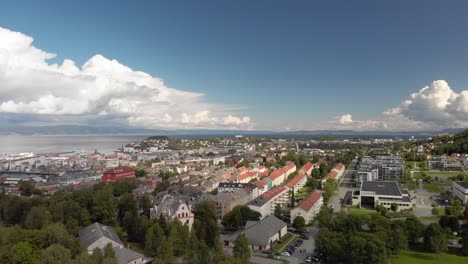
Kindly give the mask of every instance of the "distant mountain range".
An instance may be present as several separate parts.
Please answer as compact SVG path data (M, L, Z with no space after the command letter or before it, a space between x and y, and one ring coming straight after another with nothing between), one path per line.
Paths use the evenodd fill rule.
M345 130L320 130L308 131L304 130L298 131L279 132L252 130L209 130L205 129L177 130L147 129L118 127L101 127L72 125L61 125L57 126L4 126L0 127L0 134L5 135L11 134L28 135L107 135L164 135L168 136L187 135L201 136L205 135L210 136L249 135L293 136L373 136L429 136L447 133L456 133L464 130L463 128L451 129L447 129L436 131L367 131Z

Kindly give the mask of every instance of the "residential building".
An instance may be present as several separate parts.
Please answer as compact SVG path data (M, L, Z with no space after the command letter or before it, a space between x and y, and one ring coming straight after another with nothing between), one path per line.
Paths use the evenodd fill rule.
M187 225L191 231L194 220L194 216L189 205L180 199L178 199L170 195L164 195L160 200L156 201L154 207L150 211L150 219L154 219L159 218L162 214L166 219L167 221L171 221L177 218L183 225Z
M304 172L300 171L299 174L289 181L286 185L287 188L292 191L296 194L304 187L307 181L307 178Z
M375 180L384 181L399 181L403 177L404 173L404 162L400 156L390 155L379 155L374 157L366 156L362 157L361 161L357 167L357 173L364 181L364 178ZM375 176L374 170L378 170L377 179ZM368 174L369 171L372 174Z
M464 205L468 204L468 182L453 182L453 195L462 201L463 206Z
M291 223L293 222L296 217L301 216L303 217L306 223L310 223L319 212L323 204L323 198L321 194L316 191L312 193L305 199L300 203L299 203L297 207L291 210Z
M301 171L307 175L308 176L310 176L312 171L314 167L312 163L310 162L307 163L302 167L300 171Z
M263 218L273 214L274 210L277 205L284 206L288 204L289 200L288 193L288 188L284 187L275 187L254 199L246 205L251 209L261 213Z
M96 222L78 232L78 233L81 246L87 250L88 254L92 254L96 248L103 250L110 243L114 251L117 264L141 264L150 263L152 259L146 257L142 254L131 250L124 247L122 242L112 227L108 226Z
M224 245L233 247L237 236L241 233L245 234L249 242L249 246L251 250L259 251L268 250L270 249L272 245L278 241L287 234L287 224L274 216L269 216L259 221L249 221L247 222L244 230L231 236L227 237L224 241Z

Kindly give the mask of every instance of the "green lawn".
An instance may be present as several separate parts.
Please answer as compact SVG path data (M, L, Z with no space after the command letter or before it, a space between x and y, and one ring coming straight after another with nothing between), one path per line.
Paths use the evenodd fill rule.
M433 215L440 216L444 216L445 214L445 208L433 208L432 211Z
M444 253L442 254L425 253L414 251L402 251L399 257L392 257L392 264L436 264L440 263L449 264L464 264L468 263L468 257L453 255Z
M288 233L287 235L286 235L281 239L282 243L279 243L274 246L273 245L273 250L278 252L282 251L285 246L293 242L297 239L297 237Z
M356 215L368 215L377 214L379 213L375 210L362 208L354 208L354 207L349 209L349 214Z
M430 191L438 193L444 192L446 190L441 186L445 185L440 183L435 182L433 183L423 183L423 188Z

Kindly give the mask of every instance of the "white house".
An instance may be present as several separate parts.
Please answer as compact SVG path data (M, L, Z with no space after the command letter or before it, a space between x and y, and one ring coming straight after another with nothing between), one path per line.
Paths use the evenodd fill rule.
M165 220L171 221L177 219L183 224L188 226L190 231L194 221L194 216L189 205L183 201L179 199L177 199L170 195L164 195L160 201L157 201L153 208L150 209L150 219L155 219L162 215L167 219Z

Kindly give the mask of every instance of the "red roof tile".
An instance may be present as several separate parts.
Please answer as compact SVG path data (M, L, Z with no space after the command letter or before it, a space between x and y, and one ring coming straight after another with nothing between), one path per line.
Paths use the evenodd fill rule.
M283 186L281 187L275 187L273 188L258 197L266 198L265 199L269 200L273 198L278 195L286 189L287 188Z
M271 176L271 177L273 180L279 177L284 174L284 173L283 169L278 169L274 171L273 171L270 176Z
M311 194L304 200L298 205L298 207L307 212L314 206L319 199L320 199L321 195L319 192L316 191Z
M311 162L309 162L305 164L301 169L302 171L306 172L312 169L313 165Z
M336 171L332 170L333 171L329 172L325 178L328 179L335 179L338 175L338 173Z
M248 172L241 174L236 177L236 178L238 181L243 180L249 178L255 177L255 174L252 172Z
M295 187L305 176L305 174L301 173L299 173L299 174L289 181L286 185L287 187L291 189Z
M135 172L135 169L132 168L127 166L120 166L122 167L118 167L112 168L108 170L103 172L104 173L114 174L121 173L131 172Z
M338 170L341 170L344 166L345 165L341 163L337 163L339 164L336 164L334 168Z
M254 182L251 182L256 185L259 189L263 189L266 185L267 184L266 182L261 180L258 180Z

